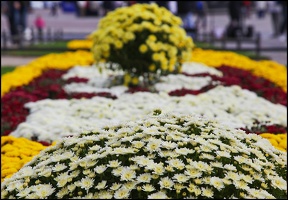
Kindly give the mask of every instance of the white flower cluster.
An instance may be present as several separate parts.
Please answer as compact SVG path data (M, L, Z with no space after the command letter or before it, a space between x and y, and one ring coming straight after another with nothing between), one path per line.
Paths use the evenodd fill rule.
M64 90L68 93L83 92L91 93L96 92L109 92L117 97L121 95L128 90L128 87L121 85L117 86L109 87L109 77L124 75L124 72L120 70L116 71L113 71L109 69L101 68L101 74L95 66L93 66L89 68L83 67L75 67L69 70L62 78L66 79L74 77L86 78L90 80L86 83L74 83L68 84L64 86ZM191 78L181 74L171 74L169 75L160 77L160 82L155 84L155 89L160 92L165 92L169 93L171 91L184 88L194 90L198 90L205 86L209 85L212 81L210 77L195 77ZM208 73L213 75L222 76L222 72L215 69L207 66L201 63L193 62L185 62L182 67L182 72L190 74Z
M5 179L1 186L1 198L27 198L31 199L38 198L77 198L96 199L113 198L120 199L127 198L131 199L140 198L144 199L165 198L261 198L266 199L287 197L287 153L277 150L265 139L255 134L247 134L243 131L197 116L174 114L163 114L162 109L154 110L154 115L138 121L131 121L115 126L108 126L93 132L88 132L60 140L57 144L42 151L21 169L10 178Z
M247 90L243 90L238 86L227 87L219 86L204 93L197 95L188 95L180 97L173 97L163 93L158 94L146 92L139 92L132 94L123 94L118 99L114 100L102 97L95 97L91 99L53 100L48 99L25 104L26 108L30 109L30 113L25 122L21 123L11 135L17 137L25 137L30 139L34 136L37 136L39 140L50 141L57 140L62 137L77 134L83 130L92 130L96 128L100 128L108 124L116 124L122 121L127 121L140 119L144 117L155 109L162 109L165 113L170 112L188 114L196 114L215 119L236 128L252 127L253 123L256 119L263 123L268 121L273 124L279 124L287 127L287 108L282 105L272 103Z

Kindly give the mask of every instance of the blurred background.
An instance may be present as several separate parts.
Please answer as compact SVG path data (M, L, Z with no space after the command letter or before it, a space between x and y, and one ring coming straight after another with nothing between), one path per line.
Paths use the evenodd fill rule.
M197 46L203 48L234 51L248 56L254 59L271 59L287 66L287 1L1 1L1 66L23 65L38 56L53 52L57 52L68 51L67 46L68 41L76 39L84 39L87 35L96 30L99 20L109 12L119 7L128 6L138 3L156 3L160 6L164 6L177 16L181 17L184 23L183 26L190 37L192 37Z

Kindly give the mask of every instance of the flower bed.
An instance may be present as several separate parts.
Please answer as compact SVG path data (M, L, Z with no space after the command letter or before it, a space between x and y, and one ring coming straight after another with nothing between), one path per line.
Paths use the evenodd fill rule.
M81 67L71 68L68 73L67 69L63 70L57 70L61 68L56 65L55 70L50 69L46 70L42 69L42 74L26 85L17 87L13 89L9 92L2 96L2 118L1 125L2 129L1 133L7 135L8 135L17 128L19 124L24 122L29 112L24 106L25 103L32 102L36 102L42 99L50 98L51 99L59 99L84 98L88 99L94 96L101 96L116 100L117 97L108 92L89 93L85 92L69 93L65 92L64 85L68 86L70 84L80 84L87 83L91 77L98 71L93 68L89 68L86 64ZM197 64L192 68L184 68L184 75L191 78L198 77L211 77L210 82L214 76L216 82L221 81L223 85L230 86L233 82L228 80L238 80L233 83L254 92L270 101L274 99L274 103L285 105L287 105L280 102L286 102L286 93L280 89L278 93L274 93L274 98L263 96L265 93L259 91L263 90L260 83L259 87L255 87L250 80L254 80L254 82L259 82L267 85L267 89L275 90L275 84L265 79L253 75L246 70L242 70L232 67L222 67L216 69ZM252 131L270 140L275 147L286 152L287 144L285 142L287 137L286 134L287 130L286 126L274 125L257 124L256 120L254 125L248 129L247 127L241 127L248 133ZM188 94L197 95L208 92L214 87L207 85L197 90L193 89L191 82L190 85L191 89L176 89L173 91L168 91L170 96L183 96ZM127 94L143 91L143 88L127 88ZM33 137L29 139L35 140L38 139L38 141L45 145L49 145L52 140L45 141L38 138ZM18 166L23 166L23 164L27 162L20 157L17 158ZM8 174L7 172L1 174L11 176L15 170L10 170ZM10 73L10 76L17 76L18 71ZM88 58L82 57L83 60L89 60L89 54L85 54ZM63 60L66 56L66 54L60 54L58 56L63 56ZM2 79L2 85L5 84L6 79ZM21 136L29 138L29 134ZM27 68L23 67L21 73ZM197 57L197 51L193 54ZM43 115L48 117L47 112ZM79 53L75 52L74 57ZM244 73L245 75L245 79L242 78ZM10 79L8 83L13 83ZM284 120L288 116L284 116ZM15 113L12 115L8 113L10 113ZM8 122L11 126L7 125ZM161 87L165 89L166 87ZM145 91L150 91L146 89Z
M186 36L176 27L179 38L167 38L166 32L173 26L178 24L176 18L169 22L167 10L154 5L139 5L126 9L119 9L100 23L100 31L89 36L94 40L93 54L102 62L93 64L92 53L83 51L68 53L47 55L4 76L1 80L1 115L1 134L4 141L1 146L3 172L1 190L1 198L204 198L285 198L287 194L287 141L287 82L287 68L273 61L255 61L231 52L206 51L199 49L194 49L191 62L183 62L189 57L190 43L183 46ZM102 38L103 33L108 34L107 39L115 37L130 49L135 46L141 59L146 52L152 57L148 64L144 62L139 69L132 65L125 66L121 57L113 57L113 42ZM145 78L156 78L149 73L157 74L157 78L147 84L139 84L142 72L150 74ZM114 33L115 25L130 30L121 37ZM170 26L157 29L153 26L159 18ZM172 49L171 40L179 48L177 61ZM142 25L132 28L120 24L126 19L135 25ZM30 147L24 145L25 153L19 148L19 143L24 140ZM146 12L143 18L130 10ZM113 63L112 68L106 69L106 60ZM133 35L138 42L133 45L130 40ZM116 49L126 52L124 47L116 45ZM154 31L158 38L160 43L153 39ZM9 162L15 164L16 168L9 168ZM141 43L142 35L148 47ZM130 54L125 52L126 59L130 60ZM151 64L158 69L156 73L151 67ZM147 29L141 34L141 26ZM160 58L155 60L155 52ZM27 77L23 78L23 73L27 73ZM174 68L167 67L172 63ZM116 70L114 64L119 65Z
M28 198L114 198L178 198L283 198L287 195L286 182L286 153L277 150L266 140L254 134L247 134L240 130L234 130L228 126L213 122L201 117L181 115L161 114L162 111L158 109L147 119L125 123L123 125L109 126L74 137L69 137L59 142L54 146L42 151L18 172L13 175L10 179L6 179L1 187L1 198L11 197ZM26 186L20 187L24 182Z

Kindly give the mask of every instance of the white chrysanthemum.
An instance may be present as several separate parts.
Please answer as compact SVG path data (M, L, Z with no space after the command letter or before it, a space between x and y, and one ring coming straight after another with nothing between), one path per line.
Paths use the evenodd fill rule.
M248 194L255 198L264 199L265 198L265 194L261 193L263 191L259 189L249 188L251 189L247 190Z
M144 156L137 156L133 158L134 162L136 162L138 165L143 166L152 166L150 165L155 163L154 162L148 158Z
M184 172L186 175L192 178L200 178L201 177L203 172L195 168L189 168L191 169L186 169Z
M209 147L208 143L204 145L203 144L199 146L201 147L198 149L201 149L201 152L205 152L210 153L211 152L211 148Z
M52 170L51 168L45 168L43 171L38 173L40 176L48 177L51 176Z
M96 144L91 147L89 147L89 150L96 151L97 151L102 148L101 147L101 146L98 145Z
M209 188L202 188L202 192L201 195L205 197L212 198L214 194L213 190Z
M212 170L211 167L212 166L210 166L206 163L202 161L197 161L199 162L193 161L191 162L190 163L190 164L199 170L204 171L211 171Z
M94 169L95 172L99 174L101 174L108 168L104 165L98 165L100 166L96 166Z
M137 177L137 181L143 183L149 183L151 179L151 174L147 173L143 173L145 174L142 174Z
M76 189L76 185L75 184L71 184L67 186L67 187L70 192L72 192Z
M42 184L38 185L40 186L36 191L36 195L39 197L37 198L44 199L50 195L55 191L55 188L51 187L53 186L49 184Z
M223 168L223 164L220 162L211 162L210 165L214 167L221 168Z
M165 171L165 169L162 164L158 163L159 164L152 165L152 167L150 168L146 167L149 169L152 169L153 172L151 173L159 175L163 175L163 174Z
M67 168L68 167L64 164L57 163L52 169L52 171L57 172L61 171Z
M110 163L106 166L113 168L119 167L121 163L121 160L120 162L117 160L113 160L108 162Z
M130 194L130 190L126 189L128 188L123 187L121 188L114 193L114 198L119 199L126 199L128 198Z
M17 187L18 190L22 190L24 188L23 185L23 181L17 180L16 181L12 181L7 187L5 191L7 192L8 190L10 192L16 189Z
M109 188L114 191L119 189L121 186L121 184L119 183L113 183L111 187Z
M50 158L52 162L57 162L63 159L65 159L65 157L64 156L60 154L61 155L54 155L54 156Z
M16 196L20 198L24 198L31 192L31 188L25 188L25 189L20 191Z
M173 177L173 179L180 183L183 183L187 181L188 180L190 179L185 175L183 174L175 174Z
M287 188L287 181L286 181L282 178L278 176L279 177L273 177L271 183L272 181L272 185L276 188L278 188L282 190L286 190Z
M174 186L174 183L170 178L166 177L162 178L161 179L159 182L159 183L161 190L163 188L170 189L171 191L173 184Z
M215 152L218 156L223 157L230 158L231 156L229 152L225 151L215 151Z
M146 192L151 192L155 190L155 187L149 184L146 184L142 186L143 191Z
M236 167L230 164L226 164L222 167L225 169L232 171L237 171Z
M189 149L185 147L186 148L177 148L176 147L175 152L182 155L187 155L188 153L192 153L196 152L192 149Z
M137 182L135 181L131 181L126 183L122 186L125 187L130 190L135 189L135 187L137 184Z
M212 155L207 153L203 153L199 156L203 159L214 160L215 160L215 157Z
M112 174L115 176L120 176L121 175L124 168L123 166L118 166L120 167L115 168L112 170Z
M106 188L106 184L107 182L108 181L104 180L100 182L99 182L95 188L97 188L99 190Z
M86 178L82 178L79 184L80 187L86 190L89 190L92 186L93 188L94 183L94 179L87 177Z
M144 142L140 141L133 141L132 144L132 146L138 149L142 148L145 144Z
M173 149L177 147L178 146L177 143L175 143L171 141L165 141L162 143L162 147L168 149Z
M67 187L65 187L61 188L57 193L56 195L60 200L62 198L69 193L69 191Z
M99 192L97 199L98 198L99 199L112 199L113 197L113 193L109 191L103 191Z
M245 175L241 178L246 182L252 184L253 180L253 178L252 177L248 175Z
M31 176L34 172L33 168L30 166L26 166L24 167L19 170L19 174L22 174L19 176L25 176L23 177L27 176L25 177Z
M233 172L230 171L226 172L225 178L227 178L233 180L240 180L241 178L241 177L237 172Z
M147 146L146 144L146 149L151 152L158 151L159 151L161 146L161 142L157 140L153 139L152 141L148 142Z
M210 185L214 187L219 191L223 189L225 186L222 180L223 179L221 179L218 177L211 177L210 180Z
M240 164L245 163L247 159L245 157L241 156L234 156L234 160L238 161L239 163Z
M68 180L69 179L59 179L57 182L57 187L61 188L62 187L63 187L67 184Z
M233 180L233 185L238 189L248 190L249 189L248 184L248 183L243 180Z
M136 178L136 172L133 170L127 167L124 167L124 168L121 173L120 180L123 181L131 181Z
M182 169L186 166L185 165L182 160L175 158L177 159L172 159L168 161L165 162L167 163L173 167L174 167L178 169Z
M148 199L166 199L169 197L163 192L160 191L149 195L148 194Z
M261 165L254 163L249 163L249 165L259 172L261 172L262 169Z

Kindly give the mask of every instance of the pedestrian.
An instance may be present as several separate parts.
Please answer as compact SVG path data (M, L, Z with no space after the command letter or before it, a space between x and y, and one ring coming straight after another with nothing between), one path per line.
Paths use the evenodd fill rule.
M58 7L57 2L52 2L50 14L53 16L57 16L58 14Z
M171 12L175 15L177 15L177 2L175 1L168 1L168 7L170 11Z
M109 12L114 10L115 8L115 2L113 1L103 1L102 4L102 6L104 10L104 16Z
M252 5L251 1L242 1L243 6L242 7L242 14L245 18L249 18L251 14L251 3Z
M257 13L257 17L260 19L264 18L266 14L267 8L267 2L265 1L256 1L255 4L256 11Z
M26 28L27 24L27 13L30 5L30 1L7 1L7 8L8 8L7 12L7 16L9 25L10 33L12 40L11 40L13 44L19 44L21 41L21 36Z
M155 1L156 4L160 7L164 7L169 10L168 3L168 1Z
M195 16L193 12L193 8L195 11L195 6L196 6L194 1L177 1L177 15L182 19L183 23L183 28L189 30L187 34L191 36L192 37L194 37L197 32L195 24Z
M195 20L196 27L198 31L199 32L202 28L205 32L206 31L207 23L207 19L208 7L206 3L206 1L196 1L196 22Z
M41 15L39 14L38 14L34 22L35 25L37 29L39 41L43 41L43 30L45 26L45 22Z
M286 37L287 33L287 1L279 1L280 4L282 8L281 11L282 19L280 23L280 27L279 34L280 34L279 39L280 41L284 41L286 40L287 42L287 35Z
M241 9L240 9L243 4L242 5L242 1L229 1L228 6L229 22L228 26L226 30L226 35L229 37L233 38L238 37L241 35L242 35L242 29L243 25L242 22Z
M77 1L77 2L79 9L79 16L85 16L86 14L86 8L87 2L85 1Z
M270 12L272 25L273 32L271 36L274 38L279 36L280 30L280 22L279 24L281 17L281 6L279 2L277 1L268 1L267 4L269 14Z

